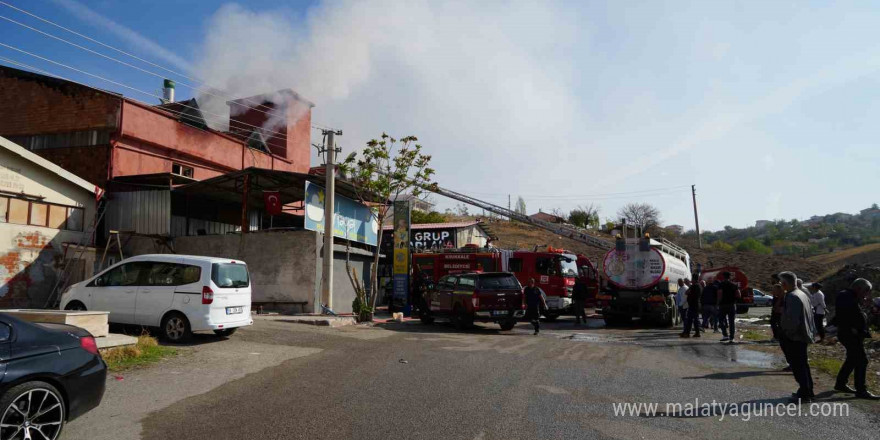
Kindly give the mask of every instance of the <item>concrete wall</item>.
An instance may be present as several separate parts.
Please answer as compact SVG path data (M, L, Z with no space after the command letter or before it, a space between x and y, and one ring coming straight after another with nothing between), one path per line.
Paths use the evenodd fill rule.
M92 193L29 161L0 148L0 190L43 197L42 202L83 208L83 232L70 231L31 225L5 223L5 217L0 219L0 308L20 307L42 307L55 284L63 256L63 243L78 243L87 231L95 215L95 201Z
M173 245L177 254L196 255L240 259L247 262L252 278L252 302L265 304L267 309L294 312L319 313L322 266L320 254L322 248L321 235L311 231L262 231L257 233L182 237L174 238ZM344 247L336 244L334 255L334 295L332 307L336 313L350 313L355 294L346 272ZM145 254L168 252L151 239L142 237L132 237L124 251L126 257ZM371 255L362 250L352 248L351 263L361 280L367 279Z

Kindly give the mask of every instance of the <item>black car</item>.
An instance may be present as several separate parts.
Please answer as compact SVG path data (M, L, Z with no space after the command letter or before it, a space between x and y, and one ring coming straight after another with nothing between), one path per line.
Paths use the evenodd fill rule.
M95 340L89 332L80 328L63 324L31 323L0 312L0 440L18 440L29 439L54 440L58 438L65 423L74 419L99 405L105 389L106 365L99 353Z

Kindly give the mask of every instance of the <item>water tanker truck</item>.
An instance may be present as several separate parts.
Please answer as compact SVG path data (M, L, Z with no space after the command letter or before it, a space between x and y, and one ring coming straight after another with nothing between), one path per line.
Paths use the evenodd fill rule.
M608 326L627 324L635 317L664 326L671 327L678 321L678 314L673 297L678 288L677 283L679 279L691 278L690 261L689 254L682 248L664 239L654 239L647 236L639 238L618 238L613 249L604 256L602 263L602 272L608 285L597 297L597 304Z

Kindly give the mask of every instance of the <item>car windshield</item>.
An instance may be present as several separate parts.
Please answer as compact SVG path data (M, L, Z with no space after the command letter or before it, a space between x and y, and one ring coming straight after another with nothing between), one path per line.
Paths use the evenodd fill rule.
M487 274L479 277L479 284L478 288L482 290L513 289L517 289L521 288L516 277L510 274Z
M578 274L578 268L576 263L576 259L569 256L562 256L558 258L560 270L560 275L567 277L576 277Z
M228 263L214 263L212 266L212 281L220 288L234 288L247 287L249 284L249 276L247 268L244 264Z

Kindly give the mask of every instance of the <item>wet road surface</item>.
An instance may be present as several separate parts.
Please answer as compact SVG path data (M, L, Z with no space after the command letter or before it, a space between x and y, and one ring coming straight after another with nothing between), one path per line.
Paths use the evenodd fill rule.
M780 360L774 355L751 350L749 344L729 345L718 343L719 336L710 334L700 339L678 339L676 330L633 328L615 329L575 327L570 320L546 324L540 335L532 337L529 325L519 324L513 332L501 332L493 325L482 325L469 332L457 332L442 324L427 326L414 322L387 325L383 328L348 327L331 330L264 320L234 336L244 342L314 348L316 354L294 358L226 383L206 393L183 399L143 419L143 438L232 439L249 438L272 439L371 439L404 438L411 439L662 438L759 438L788 439L875 438L880 421L880 405L856 402L845 396L826 392L831 384L824 376L816 383L821 402L850 403L849 416L827 417L814 416L752 417L747 421L727 404L784 404L796 385L790 374L778 371ZM644 410L628 415L615 414L615 403L659 403L659 413L651 416ZM666 403L710 403L703 414L691 414L675 408L666 412Z

